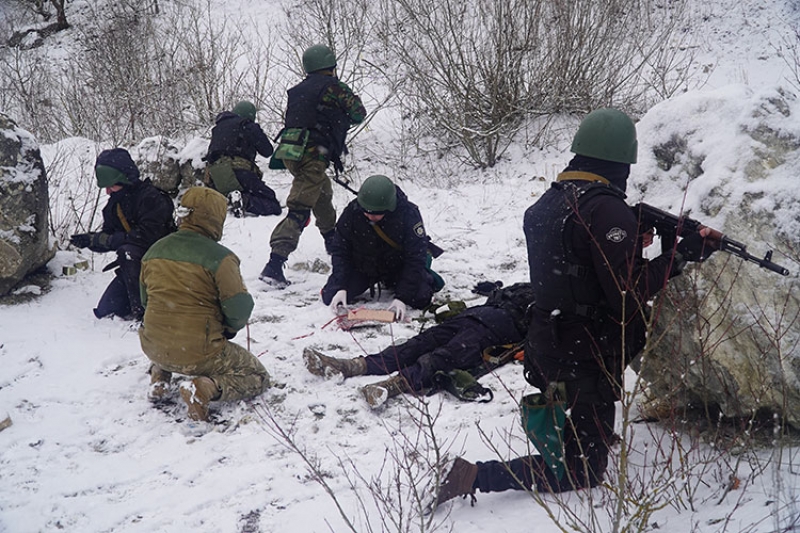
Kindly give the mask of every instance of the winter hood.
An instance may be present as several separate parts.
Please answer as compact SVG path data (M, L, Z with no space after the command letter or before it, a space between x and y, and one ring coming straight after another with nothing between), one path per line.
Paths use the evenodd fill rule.
M199 233L216 241L221 239L225 220L227 213L227 198L220 193L207 187L195 187L188 190L181 199L181 206L189 213L182 217L180 226L181 230L187 229Z

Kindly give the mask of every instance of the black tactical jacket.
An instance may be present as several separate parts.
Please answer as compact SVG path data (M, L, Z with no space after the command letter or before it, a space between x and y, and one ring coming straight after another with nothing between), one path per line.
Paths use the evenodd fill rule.
M216 116L215 125L212 129L211 139L206 157L207 163L212 163L222 156L239 157L254 162L257 153L266 158L271 156L273 152L273 146L259 124L228 111L224 111Z
M375 283L382 281L393 289L397 298L406 302L413 300L417 284L426 282L429 277L426 270L427 248L429 240L418 207L408 200L404 192L398 186L396 210L386 213L384 218L377 223L386 235L397 247L390 244L381 237L367 218L356 200L350 202L337 221L335 234L331 248L333 270L327 286L334 290L344 289L350 272L355 270L363 274Z

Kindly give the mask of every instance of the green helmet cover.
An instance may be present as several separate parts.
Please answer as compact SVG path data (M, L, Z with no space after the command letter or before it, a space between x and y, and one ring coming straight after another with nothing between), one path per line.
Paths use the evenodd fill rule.
M387 177L382 175L374 175L367 178L360 188L357 197L358 204L367 212L379 212L394 211L396 207L397 199L396 185Z
M608 161L631 164L636 163L638 146L635 125L628 115L619 110L608 108L602 108L591 112L583 119L573 140L571 147L571 153Z
M234 107L232 111L235 114L243 118L246 118L255 121L256 117L256 108L254 104L248 101L239 101Z
M95 168L95 172L98 188L105 188L120 184L129 185L130 181L124 173L112 167L104 165L97 165Z
M306 73L310 73L321 70L335 68L337 63L336 57L331 48L325 45L318 44L310 47L305 50L302 58L303 68Z

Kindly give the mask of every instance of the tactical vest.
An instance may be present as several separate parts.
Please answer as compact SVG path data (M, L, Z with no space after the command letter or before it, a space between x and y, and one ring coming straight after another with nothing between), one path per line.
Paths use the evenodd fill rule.
M210 164L222 157L241 158L249 164L247 170L253 171L255 166L253 162L257 152L252 142L247 139L245 133L246 125L250 120L231 114L218 122L212 130L212 136L206 159Z
M573 315L594 319L604 304L604 295L593 266L576 257L572 245L574 231L584 231L579 215L582 206L589 199L602 194L609 194L624 198L624 194L604 183L579 181L558 181L525 213L525 226L531 282L533 289L536 308L548 312L559 310L562 314Z
M338 107L333 107L322 104L322 97L327 89L338 82L336 77L318 74L310 74L302 82L288 90L288 101L285 122L285 129L295 128L309 130L311 144L324 147L329 150L331 160L337 159L344 150L346 134L349 128L349 119L346 113Z
M531 283L516 283L507 287L495 289L488 297L485 305L503 309L511 315L515 326L523 336L527 333L528 326L526 318L528 307L534 302L534 292Z

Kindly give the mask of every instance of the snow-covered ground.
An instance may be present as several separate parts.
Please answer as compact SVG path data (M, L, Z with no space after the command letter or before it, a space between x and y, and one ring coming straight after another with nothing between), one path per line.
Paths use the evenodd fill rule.
M244 279L257 304L248 329L234 339L258 355L278 385L254 402L219 406L213 411L217 423L204 431L184 419L185 409L177 395L175 405L157 410L146 399L148 363L130 322L94 319L91 311L112 275L100 271L113 257L86 253L92 268L72 276L60 276L62 267L76 261L77 252L60 251L49 267L55 275L50 291L24 304L0 307L0 420L6 411L14 424L0 432L0 531L13 532L230 532L421 531L412 507L391 511L373 497L386 491L408 491L410 480L402 469L415 451L421 461L433 459L424 417L434 416L433 431L442 451L472 460L509 458L529 451L519 424L517 400L530 389L517 366L509 365L481 381L496 392L494 401L486 404L464 404L443 393L426 398L427 408L411 397L392 401L380 412L369 410L357 388L380 378L358 376L341 383L310 375L300 357L305 346L346 357L370 353L415 334L423 326L418 321L344 332L329 323L334 316L318 299L329 261L316 228L308 227L286 273L293 285L283 291L266 290L257 277L269 254L268 238L279 217L237 219L228 217L222 242L240 257ZM447 252L433 263L448 283L439 297L482 303L469 289L479 280L524 281L528 275L521 216L569 159L567 137L560 146L533 154L516 154L488 173L464 171L463 180L452 186L431 186L424 178L399 184L421 209L429 235ZM639 125L640 153L669 135L669 126L695 121L699 134L722 141L710 144L709 180L735 165L749 141L731 126L780 84L787 72L771 46L785 36L799 16L781 3L716 0L697 7L705 13L702 62L715 65L706 87L656 107ZM763 472L751 461L726 472L727 463L708 469L689 506L674 499L647 520L653 530L671 533L690 531L788 531L789 520L800 513L795 469L797 450L788 449ZM477 532L563 531L554 521L568 523L557 500L585 516L592 508L603 526L609 494L597 489L560 498L545 496L554 517L525 493L479 494L475 507L460 499L444 506L432 517L440 531ZM266 182L285 200L290 182L289 173L268 171L263 160ZM645 450L659 435L660 429L639 424L634 430L634 449ZM662 190L648 201L663 207L681 206L683 190ZM641 157L631 179L657 172L651 158ZM92 144L69 140L73 166ZM752 482L722 497L731 474ZM713 101L730 123L697 112ZM411 465L406 472L420 475L415 484L424 493L430 474ZM339 211L353 196L338 187L334 198ZM362 174L381 172L393 176L392 169L359 164ZM63 146L42 146L44 159L63 152ZM793 102L792 117L800 116L800 106ZM412 523L391 524L400 515ZM380 131L381 121L376 118L370 129ZM713 456L713 450L699 450L698 456ZM65 175L78 169L66 165Z

